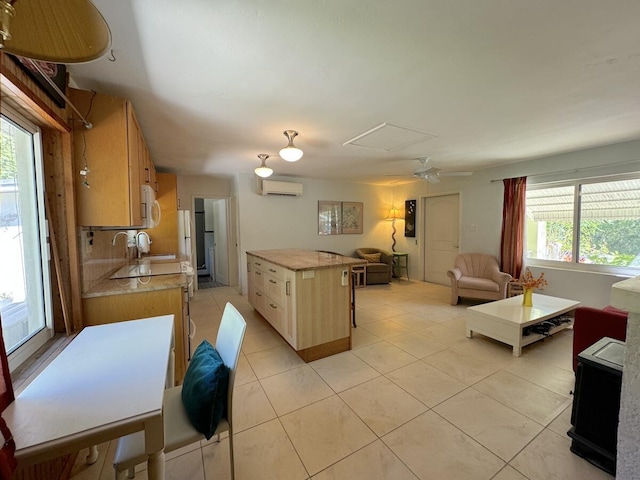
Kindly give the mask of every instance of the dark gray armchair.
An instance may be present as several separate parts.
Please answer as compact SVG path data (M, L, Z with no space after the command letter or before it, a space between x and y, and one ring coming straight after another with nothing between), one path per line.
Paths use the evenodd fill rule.
M393 258L391 253L385 250L377 248L360 248L355 250L355 255L359 258L367 260L366 269L366 284L381 284L390 283L392 278L392 266ZM371 254L375 255L380 253L380 260L371 262L366 256Z

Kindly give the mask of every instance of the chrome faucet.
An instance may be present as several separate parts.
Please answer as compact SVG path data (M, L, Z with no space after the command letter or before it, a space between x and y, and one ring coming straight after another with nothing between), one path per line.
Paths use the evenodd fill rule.
M120 235L125 235L123 236L127 237L127 247L128 245L128 233L124 231L120 231L115 234L112 240L112 245L115 246L117 237Z
M141 253L149 253L149 247L152 242L146 231L141 231L136 234L136 241L138 254L138 258L141 258ZM146 236L146 240L140 238L143 236Z

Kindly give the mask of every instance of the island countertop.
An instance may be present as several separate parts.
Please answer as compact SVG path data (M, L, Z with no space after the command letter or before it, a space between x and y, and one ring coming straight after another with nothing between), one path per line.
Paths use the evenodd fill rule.
M299 249L276 249L272 250L249 251L245 253L293 271L315 270L340 266L350 266L367 263L362 259L354 258L332 253L311 250Z

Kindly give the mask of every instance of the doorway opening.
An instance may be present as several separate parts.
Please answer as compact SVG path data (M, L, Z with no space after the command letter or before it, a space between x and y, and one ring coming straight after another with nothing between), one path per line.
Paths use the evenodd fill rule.
M198 282L198 289L211 288L229 285L230 276L229 271L228 210L228 199L214 198L194 198L195 234L195 264Z

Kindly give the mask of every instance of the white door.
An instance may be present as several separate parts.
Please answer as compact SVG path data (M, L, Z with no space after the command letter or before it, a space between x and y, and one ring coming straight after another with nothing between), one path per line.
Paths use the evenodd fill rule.
M447 270L453 267L455 258L459 251L459 195L455 194L445 195L425 198L424 217L423 221L425 237L424 252L424 264L425 281L446 285L450 285L450 281L446 274Z

